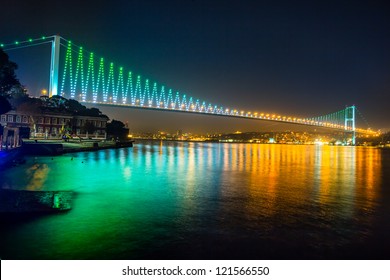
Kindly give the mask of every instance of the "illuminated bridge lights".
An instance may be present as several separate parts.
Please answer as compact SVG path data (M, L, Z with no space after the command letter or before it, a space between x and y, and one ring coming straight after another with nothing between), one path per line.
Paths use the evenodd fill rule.
M66 43L61 45L65 47L66 51L60 64L60 92L62 96L69 98L77 98L80 102L100 104L110 104L116 106L130 106L155 109L218 115L264 120L311 125L334 128L349 131L359 131L370 133L375 133L368 130L355 129L354 122L354 116L351 117L351 111L354 115L355 106L351 106L337 112L323 116L311 118L300 118L262 112L261 113L227 108L200 100L166 87L143 77L139 75L134 75L131 71L127 71L121 66L117 66L112 62L108 63L103 58L97 59L93 52L88 52L82 47L78 47L71 42L61 38ZM43 37L36 39L29 38L25 41L17 41L13 44L0 44L0 47L5 48L20 45L28 44L32 45L52 40L55 36Z
M51 43L51 39L54 37L52 36L48 37L42 36L44 37L32 39L34 38L29 38L25 40L15 40L14 42L6 44L4 43L0 43L0 47L3 48L4 48L5 51L15 49L27 47L37 45L44 43ZM50 40L46 40L46 39L50 39ZM47 42L42 42L45 41Z

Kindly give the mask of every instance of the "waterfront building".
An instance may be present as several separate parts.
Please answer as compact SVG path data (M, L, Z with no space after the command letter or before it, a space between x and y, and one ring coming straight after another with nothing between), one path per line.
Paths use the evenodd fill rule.
M29 133L25 133L20 137L27 138L43 138L47 139L54 138L60 138L65 134L67 134L83 138L106 138L106 128L108 117L104 115L98 116L91 116L75 115L69 112L60 112L53 110L42 110L41 113L29 114L27 112L15 110L12 110L0 116L0 123L3 128L4 126L4 131L10 131L18 127L22 131L29 131Z

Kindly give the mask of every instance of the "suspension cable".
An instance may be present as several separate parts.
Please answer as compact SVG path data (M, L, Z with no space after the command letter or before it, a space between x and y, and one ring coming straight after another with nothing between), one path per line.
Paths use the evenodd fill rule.
M371 127L367 120L366 119L360 111L356 108L356 110L363 121L364 121L368 128L370 128Z

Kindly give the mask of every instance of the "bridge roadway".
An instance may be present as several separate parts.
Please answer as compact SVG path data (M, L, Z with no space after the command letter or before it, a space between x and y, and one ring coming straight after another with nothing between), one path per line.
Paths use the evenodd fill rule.
M237 110L231 110L227 109L221 113L214 113L196 110L189 110L177 108L167 107L169 108L162 107L158 107L146 105L137 105L107 102L79 101L80 103L88 105L96 105L114 107L125 107L130 108L151 110L173 112L196 114L216 116L248 119L257 120L277 122L298 125L312 126L325 128L337 130L347 132L354 132L353 127L345 127L345 125L335 124L328 122L324 122L313 120L306 118L288 117L275 114L239 111ZM374 131L369 129L368 130L357 128L355 130L356 133L366 134L373 135L378 133Z

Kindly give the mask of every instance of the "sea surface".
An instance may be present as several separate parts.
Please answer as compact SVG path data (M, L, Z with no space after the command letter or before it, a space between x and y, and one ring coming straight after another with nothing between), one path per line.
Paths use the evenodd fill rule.
M0 171L0 187L4 189L39 190L71 190L75 192L72 210L63 213L1 220L0 241L0 259L103 259L284 259L390 259L390 151L373 148L320 146L310 145L240 144L140 141L130 148L75 153L54 157L28 157L24 165Z

